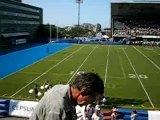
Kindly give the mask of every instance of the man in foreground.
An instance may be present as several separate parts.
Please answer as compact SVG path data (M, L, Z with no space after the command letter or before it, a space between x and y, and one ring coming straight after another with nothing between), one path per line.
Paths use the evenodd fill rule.
M31 120L76 120L77 116L76 115L75 107L77 104L80 105L86 105L100 99L103 95L104 91L104 85L102 80L97 74L89 72L87 72L78 75L71 85L56 85L47 92L44 96L39 102L34 111L30 119Z

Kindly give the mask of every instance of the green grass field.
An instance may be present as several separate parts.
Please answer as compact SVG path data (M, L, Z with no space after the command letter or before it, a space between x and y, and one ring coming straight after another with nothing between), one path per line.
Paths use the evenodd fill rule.
M35 100L34 96L28 93L28 92L34 85L35 82L40 86L44 83L47 78L53 85L60 83L65 84L71 83L74 79L78 71L90 71L98 73L104 81L105 87L105 96L109 96L108 104L115 104L125 106L134 106L146 108L160 108L160 72L160 48L154 47L125 46L118 46L96 45L75 45L71 47L63 50L40 61L20 71L5 78L0 80L0 98L11 98L18 99Z

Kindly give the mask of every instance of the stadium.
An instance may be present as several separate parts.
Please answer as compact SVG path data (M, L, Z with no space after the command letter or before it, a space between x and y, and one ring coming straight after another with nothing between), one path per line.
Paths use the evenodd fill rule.
M98 73L104 81L105 89L105 96L107 100L104 106L110 108L114 105L118 106L121 112L125 113L125 120L129 120L131 111L133 109L138 109L139 116L139 120L150 120L147 110L159 110L160 108L159 98L160 70L160 31L159 27L160 13L160 3L111 3L111 26L112 36L114 41L100 42L82 42L79 44L73 40L61 40L54 42L27 48L15 50L6 54L2 51L0 55L0 99L0 113L8 116L9 103L10 101L14 107L17 103L17 102L24 101L23 103L9 111L10 115L22 117L29 117L33 108L45 93L49 87L49 85L53 86L57 84L70 84L79 73L88 71ZM29 113L12 113L13 109L18 110L26 111ZM38 99L34 94L35 84L39 92ZM26 105L25 101L33 101L31 105ZM105 117L106 120L110 118Z
M158 12L160 8L160 3L152 3L146 2L148 3L112 3L111 6L111 18L112 34L114 38L119 40L121 38L127 38L131 40L144 41L159 41L160 36L159 23L160 18L159 15L160 13Z

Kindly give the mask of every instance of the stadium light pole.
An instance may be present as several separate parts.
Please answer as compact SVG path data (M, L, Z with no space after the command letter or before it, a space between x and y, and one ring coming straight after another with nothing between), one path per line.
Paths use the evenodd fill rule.
M57 42L58 40L58 25L57 27Z
M52 28L51 24L49 25L50 31L50 44L51 42L52 34L52 30L51 26Z
M83 3L83 0L76 0L76 3L78 3L78 43L80 43L79 36L80 38L80 4Z

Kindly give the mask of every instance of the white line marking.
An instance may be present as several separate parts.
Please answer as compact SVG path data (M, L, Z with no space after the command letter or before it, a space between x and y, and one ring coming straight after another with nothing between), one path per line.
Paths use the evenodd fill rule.
M159 53L153 50L151 51L155 53L158 55L160 55Z
M118 50L118 55L121 67L123 74L123 79L127 78L126 77L126 73L125 75L123 64L122 66L122 60L120 58L119 52ZM123 48L120 50L125 50L127 48Z
M8 94L4 94L1 96L6 96Z
M75 71L71 71L70 74L72 75L74 72Z
M78 68L71 78L68 80L67 84L71 83L70 82L80 69L86 61L88 58L97 47L98 45L97 46L92 49L92 50L85 59L82 63Z
M154 49L148 48L143 48L145 49L153 52L159 55L160 55L158 52L154 51Z
M135 47L134 46L132 47L142 55L149 61L160 71L160 67L156 64L150 59L139 50Z
M104 86L106 86L106 83L108 75L108 64L109 58L108 60L109 56L109 50L110 46L108 46L108 48L107 59L105 72L105 77Z
M85 46L82 46L82 47L75 51L71 54L69 55L59 62L46 71L39 76L34 79L29 83L20 89L12 95L10 96L13 97L14 96L27 87L38 79L44 75L52 69L59 65L60 64L64 61L69 57L76 53L77 52Z
M152 107L155 108L155 107L152 102L151 99L148 94L141 80L134 67L133 66L133 65L130 59L124 49L123 50L124 52L130 64L130 65L135 73L135 74L137 77L146 95Z

